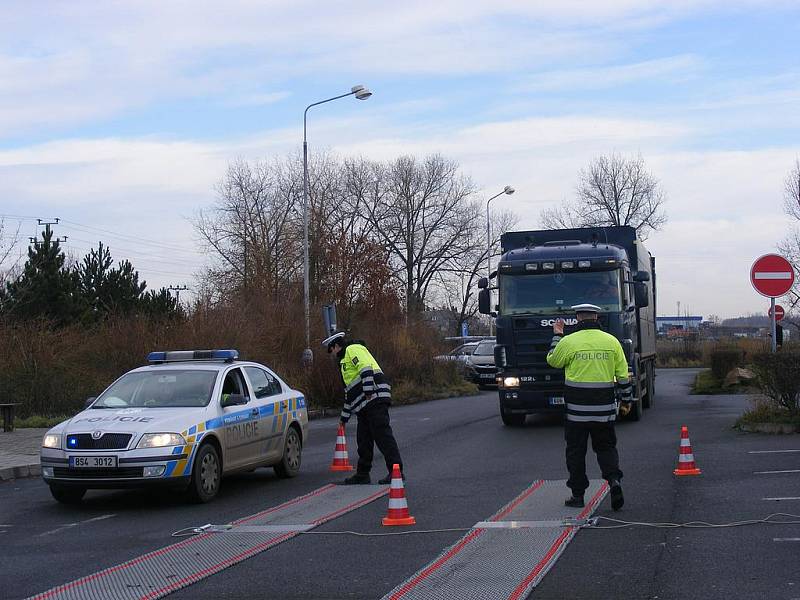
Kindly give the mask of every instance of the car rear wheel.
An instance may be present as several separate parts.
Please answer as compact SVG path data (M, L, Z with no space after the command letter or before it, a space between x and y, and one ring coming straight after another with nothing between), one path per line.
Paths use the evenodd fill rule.
M211 501L218 493L221 481L221 465L216 448L210 442L201 446L197 453L192 470L192 475L188 490L189 500L196 503L206 503Z
M302 446L302 442L300 436L295 427L290 427L287 433L285 440L282 461L273 467L277 476L283 478L290 478L296 476L299 472L301 464Z
M86 492L86 488L74 487L61 487L54 485L50 485L50 490L54 499L63 504L77 504L81 502Z

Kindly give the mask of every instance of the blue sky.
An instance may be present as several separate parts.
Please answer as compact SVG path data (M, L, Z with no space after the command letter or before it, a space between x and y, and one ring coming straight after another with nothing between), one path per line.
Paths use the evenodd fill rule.
M659 260L661 307L688 306L692 312L727 316L764 310L767 301L751 290L747 277L752 259L773 249L792 224L781 212L783 179L800 152L800 2L713 0L658 2L624 0L541 2L502 0L491 2L260 2L233 0L226 2L7 2L0 24L0 203L8 227L21 223L25 236L34 234L36 222L15 216L65 219L59 230L77 255L103 238L117 257L130 258L151 285L193 282L205 259L196 243L189 218L214 201L214 185L233 158L257 159L298 150L304 105L366 83L376 93L368 102L340 101L312 112L308 137L312 147L385 160L403 153L439 152L453 157L488 195L510 183L518 193L503 200L520 215L522 227L536 228L541 210L573 196L577 172L599 153L641 154L668 194L669 223L649 244Z

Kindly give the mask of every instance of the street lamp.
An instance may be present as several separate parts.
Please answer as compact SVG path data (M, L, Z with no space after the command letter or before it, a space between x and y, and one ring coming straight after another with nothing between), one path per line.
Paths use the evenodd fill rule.
M509 195L513 194L515 190L513 187L506 185L502 191L488 199L486 203L487 234L487 281L491 276L491 236L490 219L489 206L491 201L504 194ZM490 316L490 325L489 334L492 335L493 325Z
M306 366L310 366L313 362L313 353L310 347L309 293L309 251L308 218L308 184L307 117L308 112L312 107L350 96L354 96L359 100L367 100L373 93L363 85L357 85L352 87L350 92L313 103L307 106L304 113L303 131L304 135L303 144L303 218L304 240L304 301L305 323L305 347L301 361Z

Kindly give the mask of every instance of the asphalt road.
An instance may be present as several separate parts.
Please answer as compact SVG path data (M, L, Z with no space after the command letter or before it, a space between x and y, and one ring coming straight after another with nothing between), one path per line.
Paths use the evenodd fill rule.
M80 508L57 505L40 479L0 483L0 598L22 598L170 544L173 530L210 523L225 523L297 497L336 479L327 471L335 440L336 420L312 421L312 438L304 451L302 475L292 480L278 480L269 469L225 479L220 497L210 505L192 506L167 493L91 491ZM735 433L730 427L748 400L737 396L695 397L687 394L695 370L659 371L656 405L640 423L624 423L617 427L627 502L622 512L612 513L607 499L595 514L645 522L707 521L721 523L763 517L776 511L800 514L800 500L770 501L762 498L800 497L800 473L759 473L755 472L800 469L800 453L763 451L800 450L799 437ZM800 541L800 525L760 525L742 528L581 530L533 594L533 598L563 599L628 598L659 599L765 598L800 599ZM527 426L515 430L501 426L494 392L392 409L393 423L406 466L408 503L419 530L463 528L487 518L536 479L565 479L562 429L558 419L529 419ZM434 558L463 534L448 532L389 537L358 537L318 533L300 536L174 594L171 598L378 598ZM387 504L381 499L314 530L380 532ZM688 425L701 476L677 478L671 472L676 467L680 426ZM589 456L590 477L600 477L595 462ZM356 448L348 431L351 459ZM376 479L384 474L382 467L373 471Z

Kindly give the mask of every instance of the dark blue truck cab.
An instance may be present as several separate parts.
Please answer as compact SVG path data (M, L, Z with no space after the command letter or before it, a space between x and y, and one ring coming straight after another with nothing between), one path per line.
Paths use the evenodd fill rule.
M545 361L552 337L553 322L559 317L566 321L565 333L569 334L578 320L569 306L589 302L602 308L599 318L603 328L619 340L626 354L634 387L635 401L628 418L636 421L642 417L643 409L653 407L655 390L656 289L655 260L644 247L631 226L511 232L501 235L501 256L497 270L492 276L494 287L485 279L480 280L479 311L496 317L496 336L495 357L501 418L507 426L523 425L527 414L563 412L564 371L551 368ZM491 306L491 290L498 290L497 305Z

